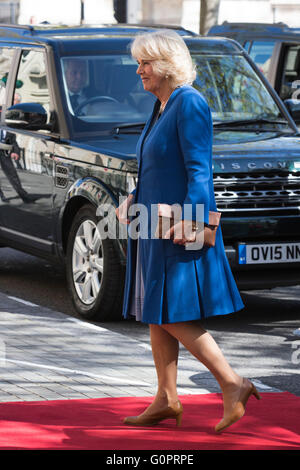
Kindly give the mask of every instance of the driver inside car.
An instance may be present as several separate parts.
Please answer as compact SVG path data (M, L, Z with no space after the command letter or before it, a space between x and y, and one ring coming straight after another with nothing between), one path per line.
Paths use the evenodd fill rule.
M86 102L92 95L89 91L87 86L88 82L88 61L83 59L72 58L64 59L64 70L66 83L68 91L70 104L74 114L79 114L76 112L82 103Z

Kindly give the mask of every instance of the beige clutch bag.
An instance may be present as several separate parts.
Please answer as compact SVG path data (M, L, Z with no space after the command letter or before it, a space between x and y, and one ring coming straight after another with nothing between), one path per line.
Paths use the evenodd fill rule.
M158 204L158 224L156 229L155 238L164 238L167 231L173 226L175 222L174 211L171 205L165 204ZM203 242L204 246L212 247L215 246L215 242L217 229L220 223L221 213L217 212L209 211L209 224L204 224L204 233ZM195 222L192 229L195 233L195 242L197 237L197 223Z

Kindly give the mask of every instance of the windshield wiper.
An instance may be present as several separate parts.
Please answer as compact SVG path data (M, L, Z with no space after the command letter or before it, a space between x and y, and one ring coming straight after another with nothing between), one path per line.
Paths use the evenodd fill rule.
M217 121L213 123L214 127L218 128L227 127L238 127L243 125L254 124L288 124L288 120L275 120L264 118L256 118L254 119L235 120L221 121Z
M139 123L134 123L122 124L117 126L113 128L114 134L119 134L120 132L125 133L136 133L141 131L144 127L146 123L144 122L137 122Z

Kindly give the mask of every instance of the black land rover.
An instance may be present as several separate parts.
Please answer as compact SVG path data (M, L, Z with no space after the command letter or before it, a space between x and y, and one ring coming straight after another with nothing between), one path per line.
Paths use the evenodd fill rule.
M118 207L120 197L125 197L135 186L138 175L135 151L140 132L153 107L154 97L145 91L136 73L137 65L128 52L130 43L137 33L156 29L152 27L124 25L67 27L43 26L0 26L0 104L1 108L0 175L0 241L2 246L9 246L57 262L65 263L70 292L76 308L83 317L101 320L120 318L126 257L126 237L103 237L98 224L104 219L109 230L109 215L104 212L107 205ZM300 279L300 139L295 124L281 101L239 43L228 39L201 37L179 28L178 33L182 35L190 50L198 71L194 86L204 94L211 108L214 122L214 182L217 205L222 214L222 229L227 254L240 289L272 287L299 283Z

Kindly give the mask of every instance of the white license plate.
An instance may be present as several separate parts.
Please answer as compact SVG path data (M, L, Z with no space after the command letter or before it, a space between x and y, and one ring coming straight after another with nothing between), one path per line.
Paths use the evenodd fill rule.
M276 263L281 263L300 262L300 242L296 243L283 243L261 244L238 244L238 264L253 264Z

